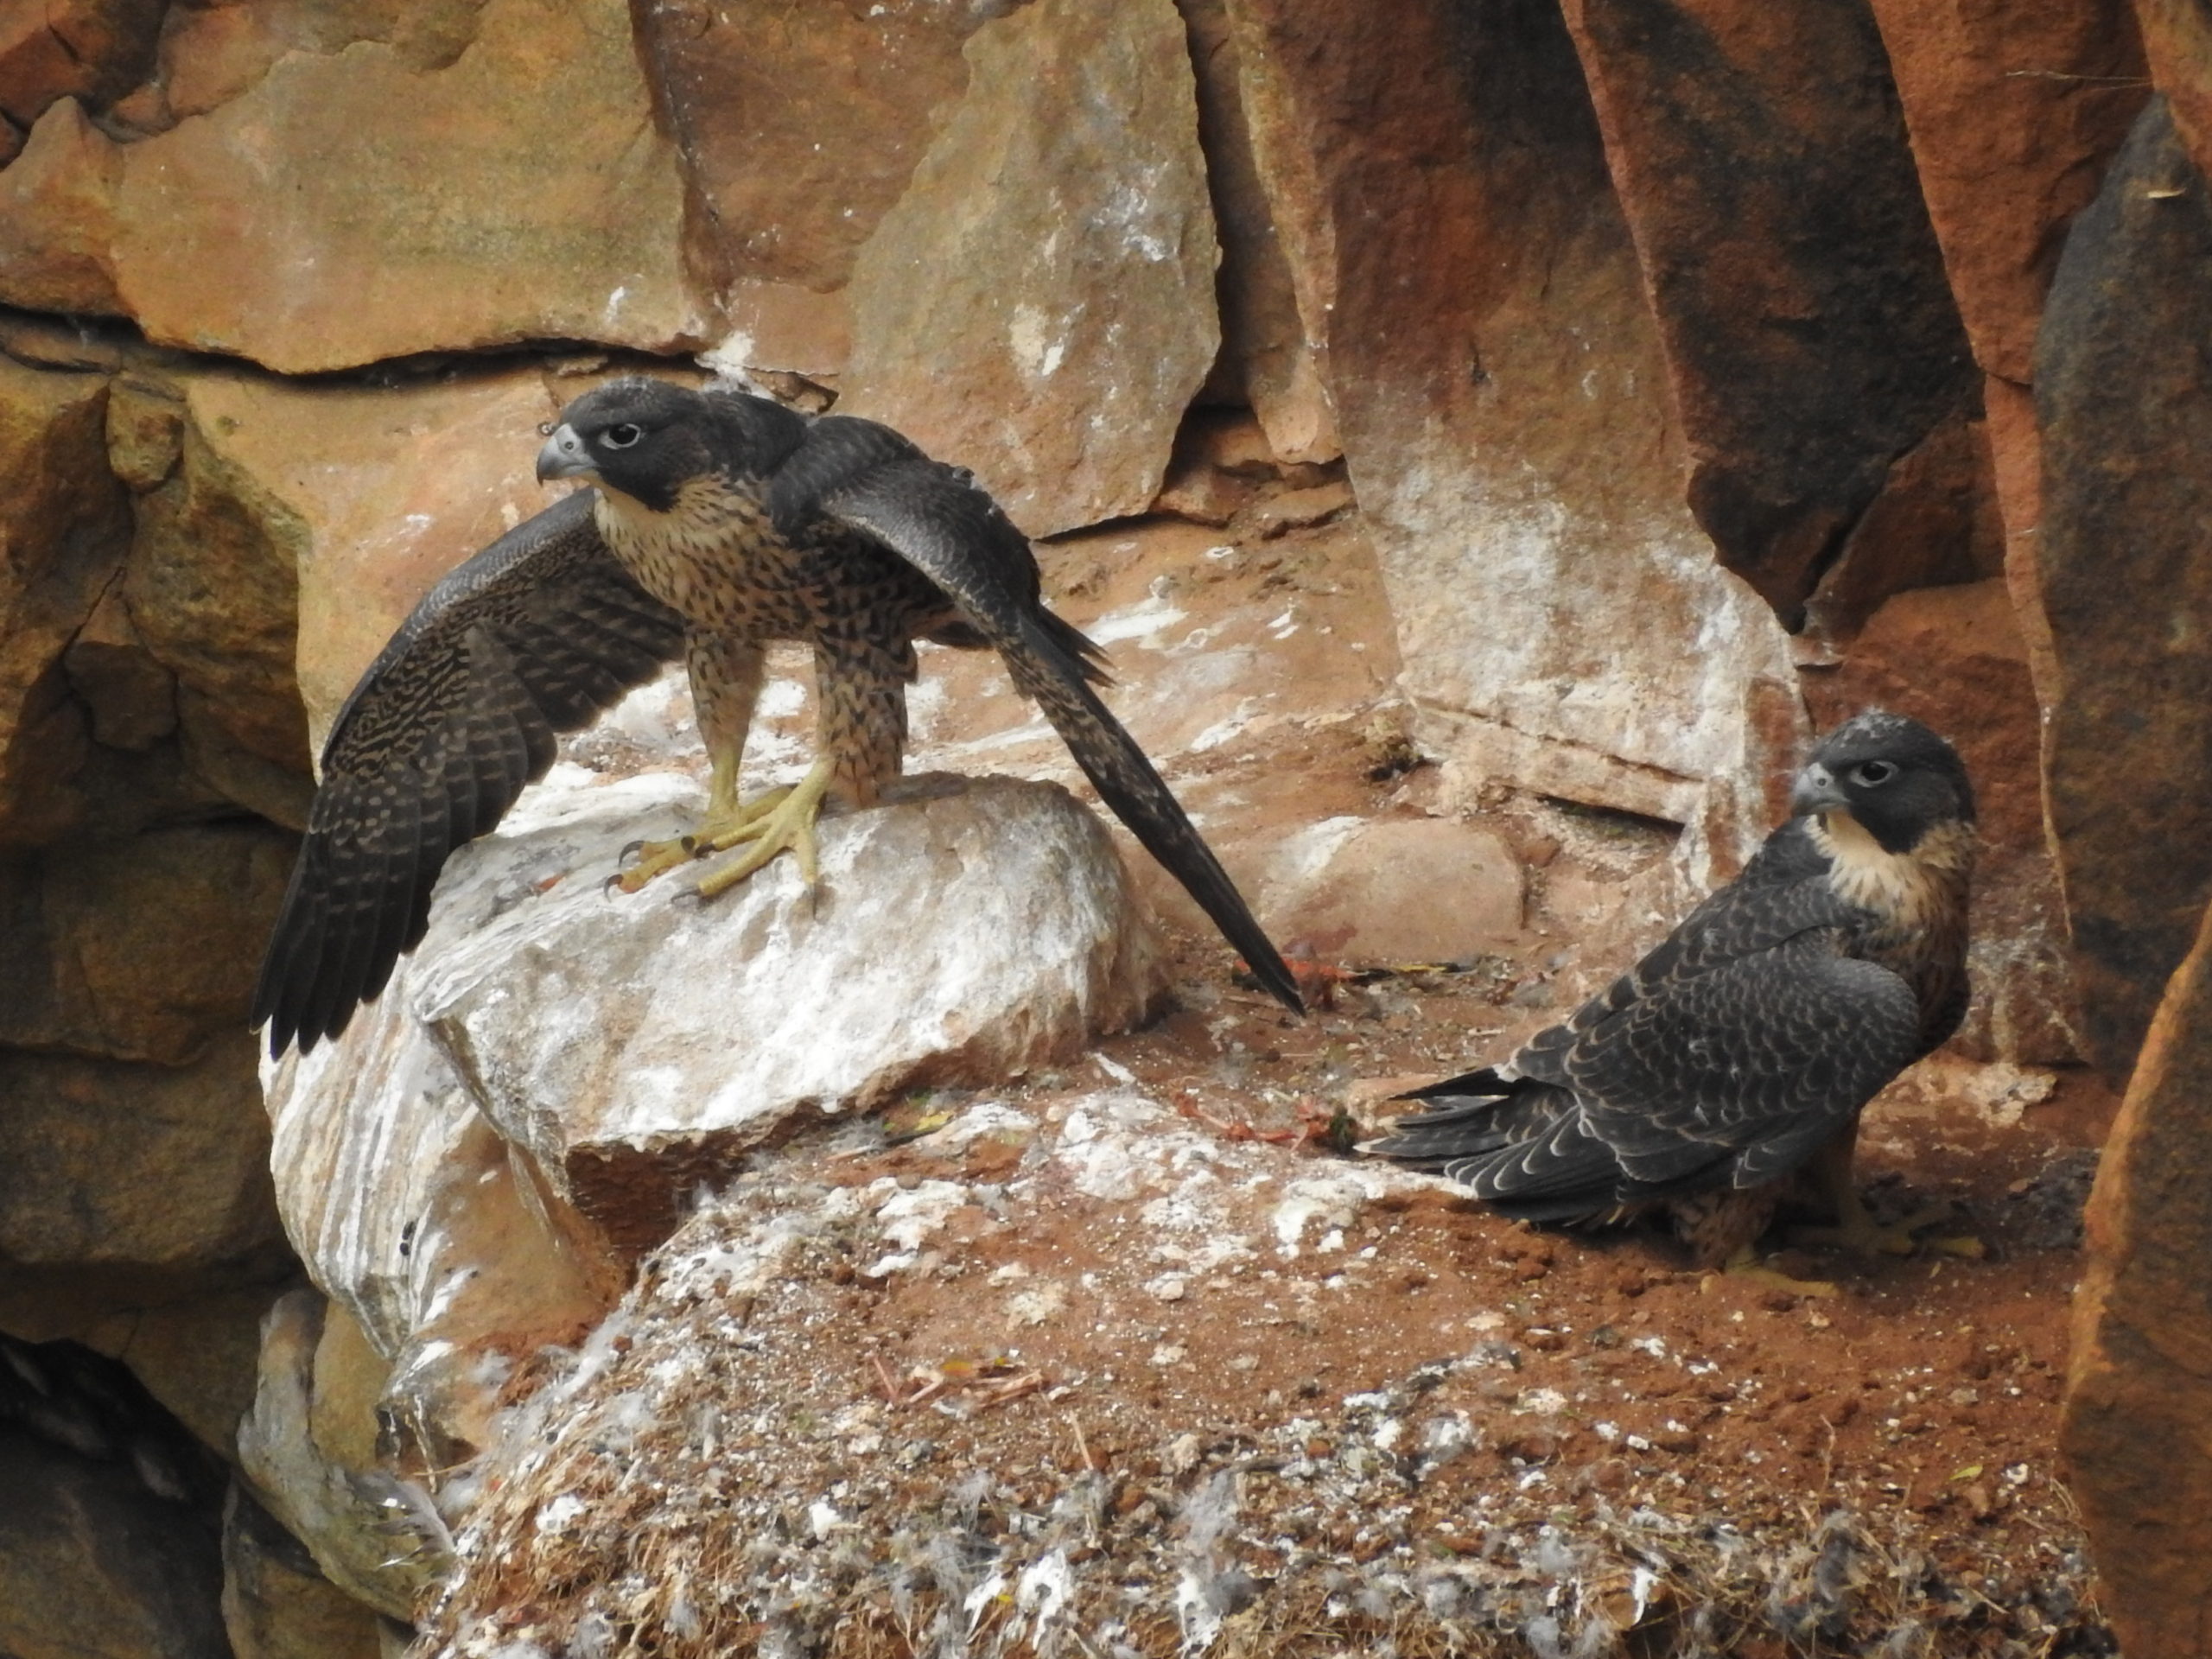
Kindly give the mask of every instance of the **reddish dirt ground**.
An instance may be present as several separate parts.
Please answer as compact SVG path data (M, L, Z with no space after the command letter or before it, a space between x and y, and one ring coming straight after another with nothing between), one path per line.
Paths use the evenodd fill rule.
M1734 1486L2005 1538L2023 1550L2070 1513L2052 1464L2070 1296L2080 1263L2069 1234L2113 1100L2088 1072L2057 1073L2053 1095L2005 1127L1943 1089L1967 1071L1937 1062L1899 1084L1868 1116L1859 1176L1877 1208L1897 1216L1948 1203L1956 1219L1939 1231L1980 1241L1980 1260L1929 1252L1903 1260L1786 1248L1770 1264L1834 1293L1800 1295L1751 1278L1688 1271L1672 1238L1649 1229L1577 1235L1514 1224L1442 1190L1382 1199L1357 1232L1370 1294L1332 1303L1325 1325L1256 1313L1272 1292L1229 1278L1160 1311L1153 1323L1191 1351L1230 1357L1227 1373L1193 1363L1147 1372L1152 1327L1103 1322L1055 1342L1055 1370L1130 1373L1129 1396L1169 1419L1230 1423L1255 1402L1358 1394L1472 1346L1495 1354L1494 1367L1440 1384L1432 1402L1485 1414L1533 1390L1556 1389L1575 1402L1575 1427L1497 1440L1503 1464L1557 1470L1567 1484L1631 1501L1699 1495L1719 1503ZM1338 1007L1297 1024L1255 995L1231 995L1211 1013L1183 1012L1100 1050L1141 1087L1226 1138L1295 1135L1325 1127L1332 1095L1351 1095L1378 1124L1389 1104L1344 1075L1413 1081L1497 1052L1497 1014L1517 986L1506 963L1486 974L1411 976L1340 990ZM988 1352L1004 1334L965 1292L921 1278L872 1300L868 1322L908 1365ZM1077 1203L1064 1236L969 1246L970 1271L1048 1254L1066 1274L1116 1275L1116 1241ZM896 1149L853 1164L849 1179L913 1174L931 1160ZM1317 1281L1338 1270L1325 1256L1300 1264ZM1305 1155L1325 1164L1337 1155L1313 1137Z

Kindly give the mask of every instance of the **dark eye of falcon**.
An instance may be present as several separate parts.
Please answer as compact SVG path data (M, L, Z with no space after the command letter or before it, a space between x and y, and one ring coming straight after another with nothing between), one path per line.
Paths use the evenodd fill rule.
M1898 768L1895 764L1884 760L1870 760L1854 767L1849 775L1853 782L1863 786L1878 786L1889 781L1897 774Z
M626 448L635 444L642 435L642 429L635 423L621 423L608 428L603 435L607 446L615 448Z

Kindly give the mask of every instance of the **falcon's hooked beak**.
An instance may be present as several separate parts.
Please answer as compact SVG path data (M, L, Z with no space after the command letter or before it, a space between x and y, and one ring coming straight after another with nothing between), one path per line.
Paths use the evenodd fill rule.
M595 477L596 469L580 435L566 423L555 429L539 451L536 461L536 477L542 483L558 479Z
M1789 803L1792 816L1802 816L1816 811L1840 810L1848 813L1852 804L1835 779L1825 766L1814 762L1801 769L1794 782Z

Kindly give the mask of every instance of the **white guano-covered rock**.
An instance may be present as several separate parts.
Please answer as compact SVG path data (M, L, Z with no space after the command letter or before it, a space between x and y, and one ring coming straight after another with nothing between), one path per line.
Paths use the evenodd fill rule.
M448 865L428 937L340 1041L272 1068L267 1078L287 1223L322 1283L351 1305L388 1352L461 1288L424 1282L448 1226L504 1179L498 1147L474 1146L486 1123L524 1161L534 1197L510 1210L539 1212L556 1233L567 1211L626 1252L658 1243L700 1185L728 1175L750 1148L917 1084L1003 1080L1140 1019L1160 983L1154 942L1103 825L1058 786L1004 779L910 779L888 804L822 823L820 886L810 892L788 858L709 904L682 871L631 897L603 890L625 842L688 828L698 809L690 780L668 774L605 781L565 765L494 836L465 849Z

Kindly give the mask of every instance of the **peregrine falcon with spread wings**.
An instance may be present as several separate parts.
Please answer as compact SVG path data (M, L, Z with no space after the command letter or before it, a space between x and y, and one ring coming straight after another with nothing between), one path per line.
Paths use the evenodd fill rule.
M434 882L452 849L489 831L554 757L556 734L579 728L679 654L685 659L712 771L706 819L696 835L645 847L619 882L628 891L696 856L753 845L699 884L711 895L789 849L814 880L814 823L826 800L866 808L900 772L906 736L906 686L916 677L915 639L999 652L1018 690L1037 702L1108 806L1185 887L1280 1001L1301 1006L1293 976L1159 774L1093 689L1106 679L1099 649L1044 606L1030 543L968 473L931 460L893 429L851 416L810 417L760 397L633 377L605 384L569 404L537 455L537 476L591 484L504 536L437 583L365 673L332 726L307 834L253 999L253 1022L268 1024L271 1054L337 1035L425 932ZM817 758L798 785L741 802L736 774L772 641L810 644L817 679Z
M1697 906L1662 944L1565 1022L1538 1033L1507 1062L1435 1084L1406 1097L1427 1103L1367 1150L1459 1180L1506 1216L1541 1223L1595 1224L1662 1206L1702 1267L1740 1259L1771 1221L1795 1175L1811 1166L1840 1224L1812 1236L1861 1249L1910 1249L1910 1234L1875 1226L1850 1181L1851 1156L1861 1109L1892 1077L1955 1032L1967 1008L1967 913L1976 839L1972 787L1952 746L1916 721L1869 710L1830 732L1795 779L1791 819L1773 832L1738 877Z

